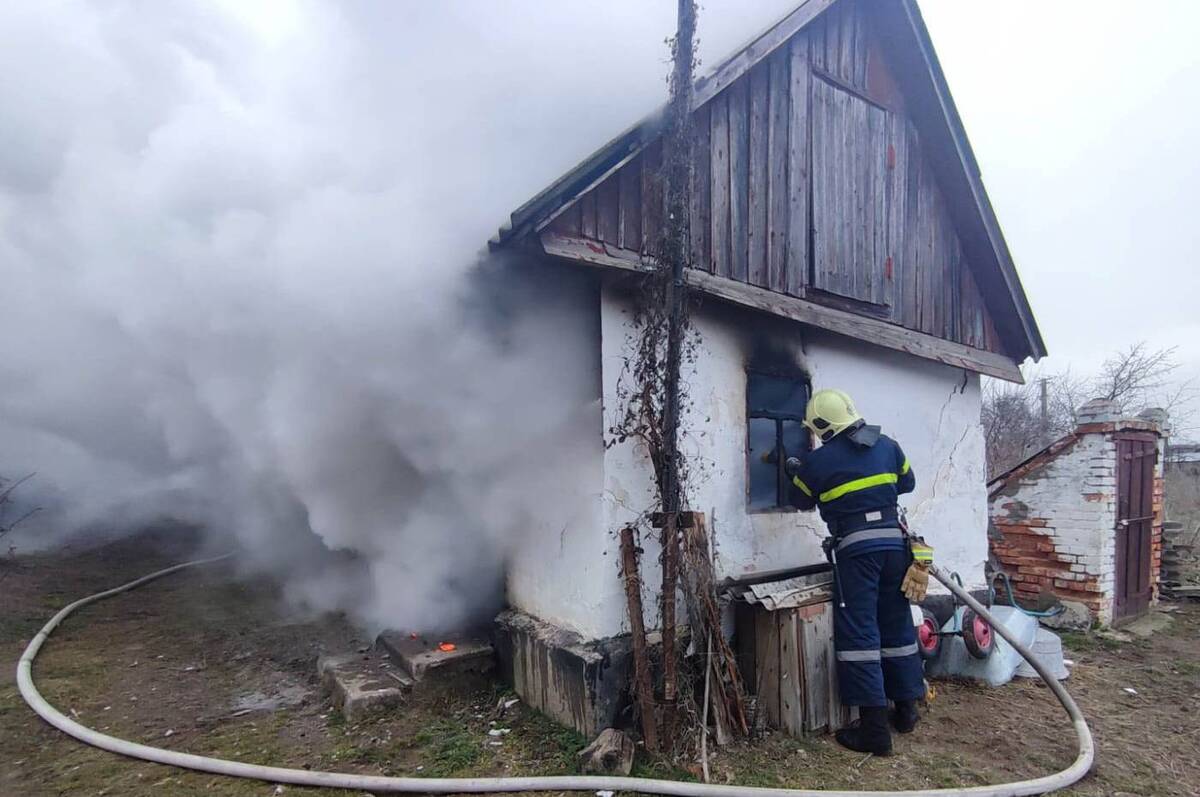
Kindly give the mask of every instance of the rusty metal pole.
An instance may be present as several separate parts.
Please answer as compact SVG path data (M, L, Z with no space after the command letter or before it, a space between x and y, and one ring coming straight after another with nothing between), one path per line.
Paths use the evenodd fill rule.
M622 571L629 613L634 664L634 690L639 709L645 746L648 751L657 752L659 748L657 728L657 718L655 712L641 596L641 587L637 551L633 536L634 530L628 526L620 531L620 547L622 559Z
M674 47L667 131L664 138L664 162L666 182L666 221L659 267L670 272L664 299L667 303L668 327L663 421L662 494L664 517L662 540L662 627L664 676L663 695L663 739L670 746L674 731L677 695L676 592L679 560L678 515L681 509L678 438L680 407L680 374L687 293L685 269L689 255L689 200L692 157L690 127L693 85L694 44L696 8L694 0L678 0L678 21Z

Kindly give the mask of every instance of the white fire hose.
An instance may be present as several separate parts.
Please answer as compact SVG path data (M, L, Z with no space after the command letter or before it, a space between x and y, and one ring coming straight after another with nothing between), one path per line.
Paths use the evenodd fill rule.
M1092 735L1076 703L1052 674L974 599L936 567L930 568L933 575L963 602L978 613L1030 663L1067 711L1078 739L1078 756L1068 769L1039 778L991 786L903 791L853 791L768 788L696 783L627 777L571 776L477 778L418 778L375 776L257 765L179 752L132 742L98 732L70 719L48 703L39 693L32 678L32 665L39 651L56 627L75 611L87 605L127 591L183 569L223 560L228 555L184 563L149 574L127 584L77 600L59 611L30 642L18 662L17 679L21 696L40 717L66 734L88 744L110 752L142 760L209 773L300 786L338 788L375 792L456 793L488 793L530 791L635 792L683 797L865 797L869 795L969 795L977 797L1004 797L1042 794L1071 785L1087 774L1095 758Z

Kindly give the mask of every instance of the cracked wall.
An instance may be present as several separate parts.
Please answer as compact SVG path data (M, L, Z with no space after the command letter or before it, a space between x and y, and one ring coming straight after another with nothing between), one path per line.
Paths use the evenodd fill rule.
M711 302L694 312L691 320L701 336L694 372L684 371L691 401L681 445L692 465L688 491L690 508L706 513L714 537L717 577L736 577L823 562L820 544L827 531L816 512L772 511L751 513L747 508L746 367L764 340L810 374L814 388L837 387L850 392L864 416L900 442L917 474L917 491L902 498L913 528L935 546L938 563L961 574L970 588L982 587L987 553L987 497L978 376L958 369ZM538 564L510 573L510 599L517 608L595 640L627 631L625 599L618 573L619 550L615 534L653 503L653 475L644 451L631 443L610 447L602 453L603 485L596 509L549 535L534 553ZM606 285L599 300L604 428L609 428L618 410L616 396L631 331L632 308L626 296ZM661 583L658 542L647 534L642 540L644 595L648 628L656 625L657 584Z

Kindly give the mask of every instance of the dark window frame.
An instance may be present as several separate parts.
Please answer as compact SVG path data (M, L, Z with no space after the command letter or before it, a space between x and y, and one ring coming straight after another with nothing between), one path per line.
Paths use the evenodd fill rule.
M812 440L807 428L802 426L804 406L812 394L811 382L807 374L798 371L756 367L746 368L746 440L747 474L746 497L748 513L757 514L798 511L791 499L791 494L794 489L785 472L784 464L788 454L784 446L784 423L793 422L801 425L802 437L801 451L796 453L806 453L812 450ZM774 420L775 428L775 479L776 495L774 504L754 506L754 455L751 440L751 426L754 419ZM793 382L802 388L803 402L797 411L785 411L756 407L751 393L755 375L772 379Z

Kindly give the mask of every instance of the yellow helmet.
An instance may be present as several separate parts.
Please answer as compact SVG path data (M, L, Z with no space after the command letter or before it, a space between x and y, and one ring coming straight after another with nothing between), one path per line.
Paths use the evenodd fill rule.
M845 429L861 419L850 396L841 390L833 389L821 389L813 395L807 405L804 423L811 430L823 441L827 441Z

